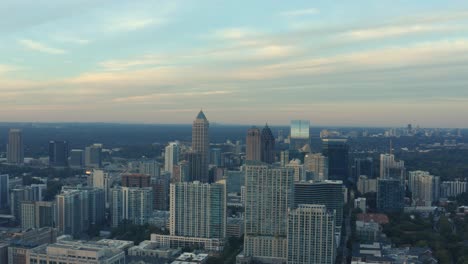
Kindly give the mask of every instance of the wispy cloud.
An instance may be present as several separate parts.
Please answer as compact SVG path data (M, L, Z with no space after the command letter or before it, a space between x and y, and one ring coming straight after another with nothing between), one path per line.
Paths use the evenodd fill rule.
M152 26L162 25L165 21L164 19L158 19L147 17L148 18L141 17L143 18L132 17L134 18L128 18L118 19L114 21L113 21L108 25L108 29L111 31L130 31L142 29L147 27Z
M146 95L136 96L122 97L113 99L112 102L125 103L138 103L153 102L158 101L159 104L160 101L171 104L167 100L171 99L175 99L179 100L185 97L201 97L219 95L223 95L232 94L232 91L224 90L213 90L209 91L198 91L194 92L190 91L186 92L164 93L155 93Z
M66 53L66 51L62 49L51 47L46 45L39 42L28 39L22 39L18 41L22 46L30 50L44 53L53 54L62 54Z
M0 75L13 71L14 71L18 69L18 67L10 65L0 64Z
M310 15L314 15L319 13L319 10L315 8L310 8L306 9L291 10L283 12L282 11L281 15L287 17L297 17Z
M371 28L353 30L343 33L343 36L358 40L362 40L382 38L393 37L405 35L422 33L435 32L445 32L457 29L457 27L450 26L422 25L405 25L401 26L400 25L396 26L387 26Z
M53 39L58 42L69 43L83 45L89 44L91 41L88 39L80 38L76 37L66 36L58 35L60 36L54 36Z
M224 28L226 29L222 29L215 31L214 36L221 39L232 40L236 40L243 39L247 37L251 36L256 33L255 32L254 30L247 28Z

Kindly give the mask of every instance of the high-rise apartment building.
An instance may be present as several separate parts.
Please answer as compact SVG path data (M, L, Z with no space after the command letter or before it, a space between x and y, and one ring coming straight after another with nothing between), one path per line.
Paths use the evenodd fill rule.
M21 226L23 230L31 228L53 227L55 226L56 210L56 206L54 202L44 201L21 201Z
M409 189L412 193L412 199L413 205L426 206L431 206L431 204L438 201L440 197L440 177L431 175L426 171L410 171L408 177L408 185Z
M326 180L323 181L296 182L294 185L294 206L298 207L302 204L314 204L325 205L328 210L332 210L336 211L335 218L337 230L341 230L343 218L344 197L343 190L343 181L338 181Z
M111 207L112 227L117 227L123 220L127 220L135 224L142 225L147 223L153 209L153 189L150 187L141 188L135 187L117 187L112 190L112 203Z
M467 181L463 181L456 179L458 180L450 181L443 181L441 184L440 196L444 198L452 197L457 196L465 192L468 192L468 183Z
M209 180L208 168L209 160L209 123L203 111L200 111L197 116L193 123L192 130L192 150L197 153L200 153L201 157L200 162L200 175L192 175L193 180L197 180L203 182L208 182Z
M288 239L287 264L308 264L312 263L329 264L334 264L335 262L337 248L335 236L335 212L322 205L316 205L307 204L298 206L296 209L289 211L288 230Z
M171 175L169 172L165 172L160 175L160 177L154 178L151 179L151 186L153 189L153 210L168 211L169 209L169 203L170 179Z
M347 183L349 171L349 147L346 139L322 139L322 154L328 158L328 179L333 180L340 180Z
M293 120L291 121L290 132L290 150L295 150L299 149L303 147L307 144L310 144L310 122L307 120Z
M59 233L73 236L78 237L84 232L88 230L89 226L88 218L89 220L88 204L87 195L83 192L76 190L71 190L60 193L56 196L57 212L57 226Z
M80 149L72 149L70 152L69 166L74 169L81 169L84 165L84 151Z
M185 182L181 183L171 184L170 189L170 235L175 236L224 239L226 235L226 185L219 183L208 184L195 181L189 183Z
M323 155L319 153L309 153L304 156L304 168L306 172L311 173L311 176L313 180L327 180L328 178L328 158Z
M85 166L89 168L100 168L102 165L102 144L97 144L97 143L92 145L85 148Z
M92 187L104 190L105 202L106 207L108 207L110 202L110 188L112 184L110 174L101 170L94 169L91 174L92 182Z
M287 233L288 211L293 205L293 194L294 172L293 168L275 168L263 163L248 162L245 168L246 173L245 180L245 221L244 256L255 260L264 261L286 261L287 257Z
M168 146L166 146L165 151L165 165L164 170L170 172L172 175L174 166L178 164L179 160L180 150L179 143L177 142L169 142Z
M9 132L7 148L7 162L10 164L14 164L19 165L24 163L24 150L23 137L22 130L20 129L10 129Z
M154 160L146 160L140 162L139 173L148 175L151 177L159 177L161 173L161 164Z
M380 178L383 179L398 179L403 182L405 178L405 170L404 161L397 161L395 160L395 156L392 154L381 154L380 157Z
M140 188L147 187L151 187L151 178L149 175L143 174L139 174L133 173L135 174L122 174L122 186L125 187L135 187Z
M0 177L0 208L3 209L8 208L9 204L9 175L7 174L1 174Z
M68 165L68 159L69 151L68 142L66 141L50 141L49 144L49 166L54 167L67 167Z
M253 161L260 161L261 159L261 132L259 128L253 127L254 128L250 128L247 132L246 143L246 160Z

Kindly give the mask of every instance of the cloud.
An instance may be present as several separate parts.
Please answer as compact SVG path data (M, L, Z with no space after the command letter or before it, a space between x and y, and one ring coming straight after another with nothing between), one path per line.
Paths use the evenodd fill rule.
M18 70L18 67L10 65L2 64L0 64L0 75L14 71Z
M110 31L132 31L142 29L150 26L161 25L163 24L165 20L164 19L146 18L138 18L134 17L132 18L127 18L119 19L112 21L112 23L108 25L109 32Z
M252 29L244 28L224 28L226 29L216 30L214 34L217 38L229 40L236 40L243 39L247 37L251 36L256 33Z
M297 17L310 15L314 15L319 13L319 10L315 8L310 8L306 9L302 9L286 11L281 13L282 16L289 17Z
M357 40L364 40L382 38L393 37L405 35L411 35L420 33L437 32L446 32L450 30L454 30L458 27L437 26L431 25L405 25L401 26L387 26L364 29L351 30L342 34L342 36Z
M66 51L62 49L50 47L42 43L27 39L23 39L19 40L19 42L22 46L30 50L44 53L53 54L62 54L66 53Z
M162 103L171 104L168 100L171 99L175 99L180 100L189 97L201 97L219 95L223 95L232 94L232 91L222 90L214 90L210 91L206 91L186 92L164 93L156 93L145 95L116 98L111 101L121 103L144 103L146 102L151 103L158 102L158 104Z
M57 36L53 37L53 39L58 42L69 43L74 44L85 45L90 43L91 41L88 39L74 37L64 36Z

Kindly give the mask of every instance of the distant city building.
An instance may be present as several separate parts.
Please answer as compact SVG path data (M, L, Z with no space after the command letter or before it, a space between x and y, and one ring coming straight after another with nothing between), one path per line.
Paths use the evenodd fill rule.
M349 165L349 147L346 139L322 139L322 154L328 158L328 179L333 180L340 180L346 183L348 179Z
M418 206L431 206L433 203L438 201L440 196L440 177L431 175L426 171L410 171L408 177L408 185L409 189L412 193L412 197L413 205Z
M456 180L454 181L443 181L441 185L440 196L444 198L455 197L465 192L468 192L468 183L465 181Z
M313 153L309 153L304 156L304 167L305 171L311 173L312 179L309 180L327 180L328 178L328 158L323 155L319 153L311 154Z
M19 165L24 163L24 150L23 137L22 130L20 129L10 129L9 131L7 149L7 162L10 164L14 164Z
M154 160L146 160L140 162L139 173L148 175L151 177L159 177L161 174L161 164Z
M68 159L69 151L68 142L66 141L50 141L49 144L49 166L54 167L67 167L68 165Z
M301 161L302 160L296 159L292 160L291 159L290 163L285 166L285 167L292 168L294 171L294 181L297 182L306 180L305 175L306 177L304 166Z
M21 204L21 226L24 230L30 228L55 227L56 210L56 206L54 202L42 201L22 201Z
M392 154L381 154L380 157L380 178L383 179L398 179L403 182L405 177L405 170L404 161L397 161L395 160L395 156Z
M8 262L4 259L0 258L0 263L17 264L25 264L32 263L28 257L30 250L38 246L45 244L55 243L57 235L57 230L53 228L47 227L48 228L33 229L25 230L19 233L15 233L12 238L14 240L9 243L8 250Z
M247 132L246 145L246 160L253 161L260 161L261 159L261 132L259 128L253 127L254 128L250 128Z
M294 206L298 207L302 204L314 204L325 205L328 210L332 210L336 211L335 217L335 221L337 230L341 230L343 218L344 197L343 190L344 186L342 181L337 181L328 180L324 181L297 182L294 185Z
M151 217L151 213L153 209L153 189L149 187L148 188L126 187L117 187L112 190L112 203L111 207L112 227L118 227L123 220L127 220L135 224L142 225L148 222L149 218Z
M294 170L291 168L274 168L264 164L252 162L246 164L245 195L245 208L244 221L245 219L244 257L262 261L287 261L287 238L288 208L291 208L293 204L293 186Z
M160 177L154 178L151 179L151 186L153 189L153 209L156 210L165 211L169 210L169 203L170 179L171 175L169 172L165 172L160 175Z
M179 143L177 142L169 142L167 147L166 145L165 150L165 165L164 170L170 172L172 175L174 166L178 164L179 160L180 150Z
M352 176L353 182L357 182L359 178L359 176L364 175L368 177L370 179L375 178L374 171L374 166L373 159L369 157L367 158L355 158L354 161L352 168Z
M271 130L268 126L267 124L266 124L261 133L261 161L268 164L271 164L275 162L275 139Z
M179 163L179 164L174 166L174 170L172 175L171 176L171 183L183 182L187 182L191 180L190 175L190 164L188 161L184 160L180 162Z
M281 151L280 154L280 164L281 166L285 166L290 163L289 155L289 151L287 150L285 151Z
M307 204L298 206L298 208L290 211L288 223L288 240L287 263L296 264L314 263L327 264L334 264L337 252L337 248L335 236L335 212L322 205L316 205Z
M403 210L404 204L404 187L399 179L377 179L377 211L386 213L397 212Z
M112 184L111 182L111 178L108 173L101 170L94 169L91 174L92 180L92 187L97 188L104 190L105 196L105 201L106 207L108 207L110 202L110 188Z
M57 212L57 227L60 234L70 235L74 237L79 237L82 233L87 231L89 227L88 216L89 218L89 213L87 209L88 205L87 197L85 193L77 190L63 192L56 196Z
M245 172L243 171L227 171L226 175L227 191L229 193L241 193L241 188L244 184L245 178Z
M362 213L366 213L367 212L367 208L366 199L367 198L361 197L354 199L354 207L355 209L359 208L362 212Z
M211 156L210 161L211 159L211 164L215 165L216 166L221 166L221 155L222 151L221 148L212 148L211 151Z
M189 152L185 153L188 166L188 172L189 174L188 181L199 181L203 174L202 169L202 154L198 152L195 152L191 151L193 152Z
M102 165L102 144L94 144L85 148L85 166L89 168L100 168Z
M151 187L151 178L149 175L143 174L138 174L134 173L132 174L122 174L122 186L125 187L139 187L137 188Z
M295 150L299 149L308 144L310 144L310 121L306 120L293 120L291 121L290 132L290 150Z
M371 192L377 192L377 179L370 179L366 176L362 175L358 177L357 188L360 193L363 194Z
M7 174L1 174L0 177L0 209L4 209L8 208L9 204L9 175Z
M197 180L203 182L208 182L209 180L208 168L209 160L209 123L206 117L202 111L200 111L197 116L193 123L192 130L192 150L196 153L201 153L200 161L196 161L199 165L200 171L196 172L200 174L191 175L192 180Z
M74 169L81 169L84 165L84 151L80 149L72 149L70 152L69 166Z

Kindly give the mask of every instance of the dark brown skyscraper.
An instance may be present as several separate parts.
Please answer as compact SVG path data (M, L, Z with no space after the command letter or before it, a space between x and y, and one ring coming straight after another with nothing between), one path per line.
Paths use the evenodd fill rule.
M261 136L261 132L259 128L253 127L247 131L246 144L246 160L255 161L260 161L261 159L261 142L262 144Z
M261 133L261 161L270 164L274 163L275 159L275 152L274 154L275 148L275 139L271 130L268 126L267 124L266 124Z
M200 153L201 157L200 166L200 171L201 175L191 175L191 177L196 179L202 182L208 182L209 178L208 166L209 162L209 131L209 123L203 112L204 111L200 111L197 116L193 123L192 132L192 150L195 152Z

